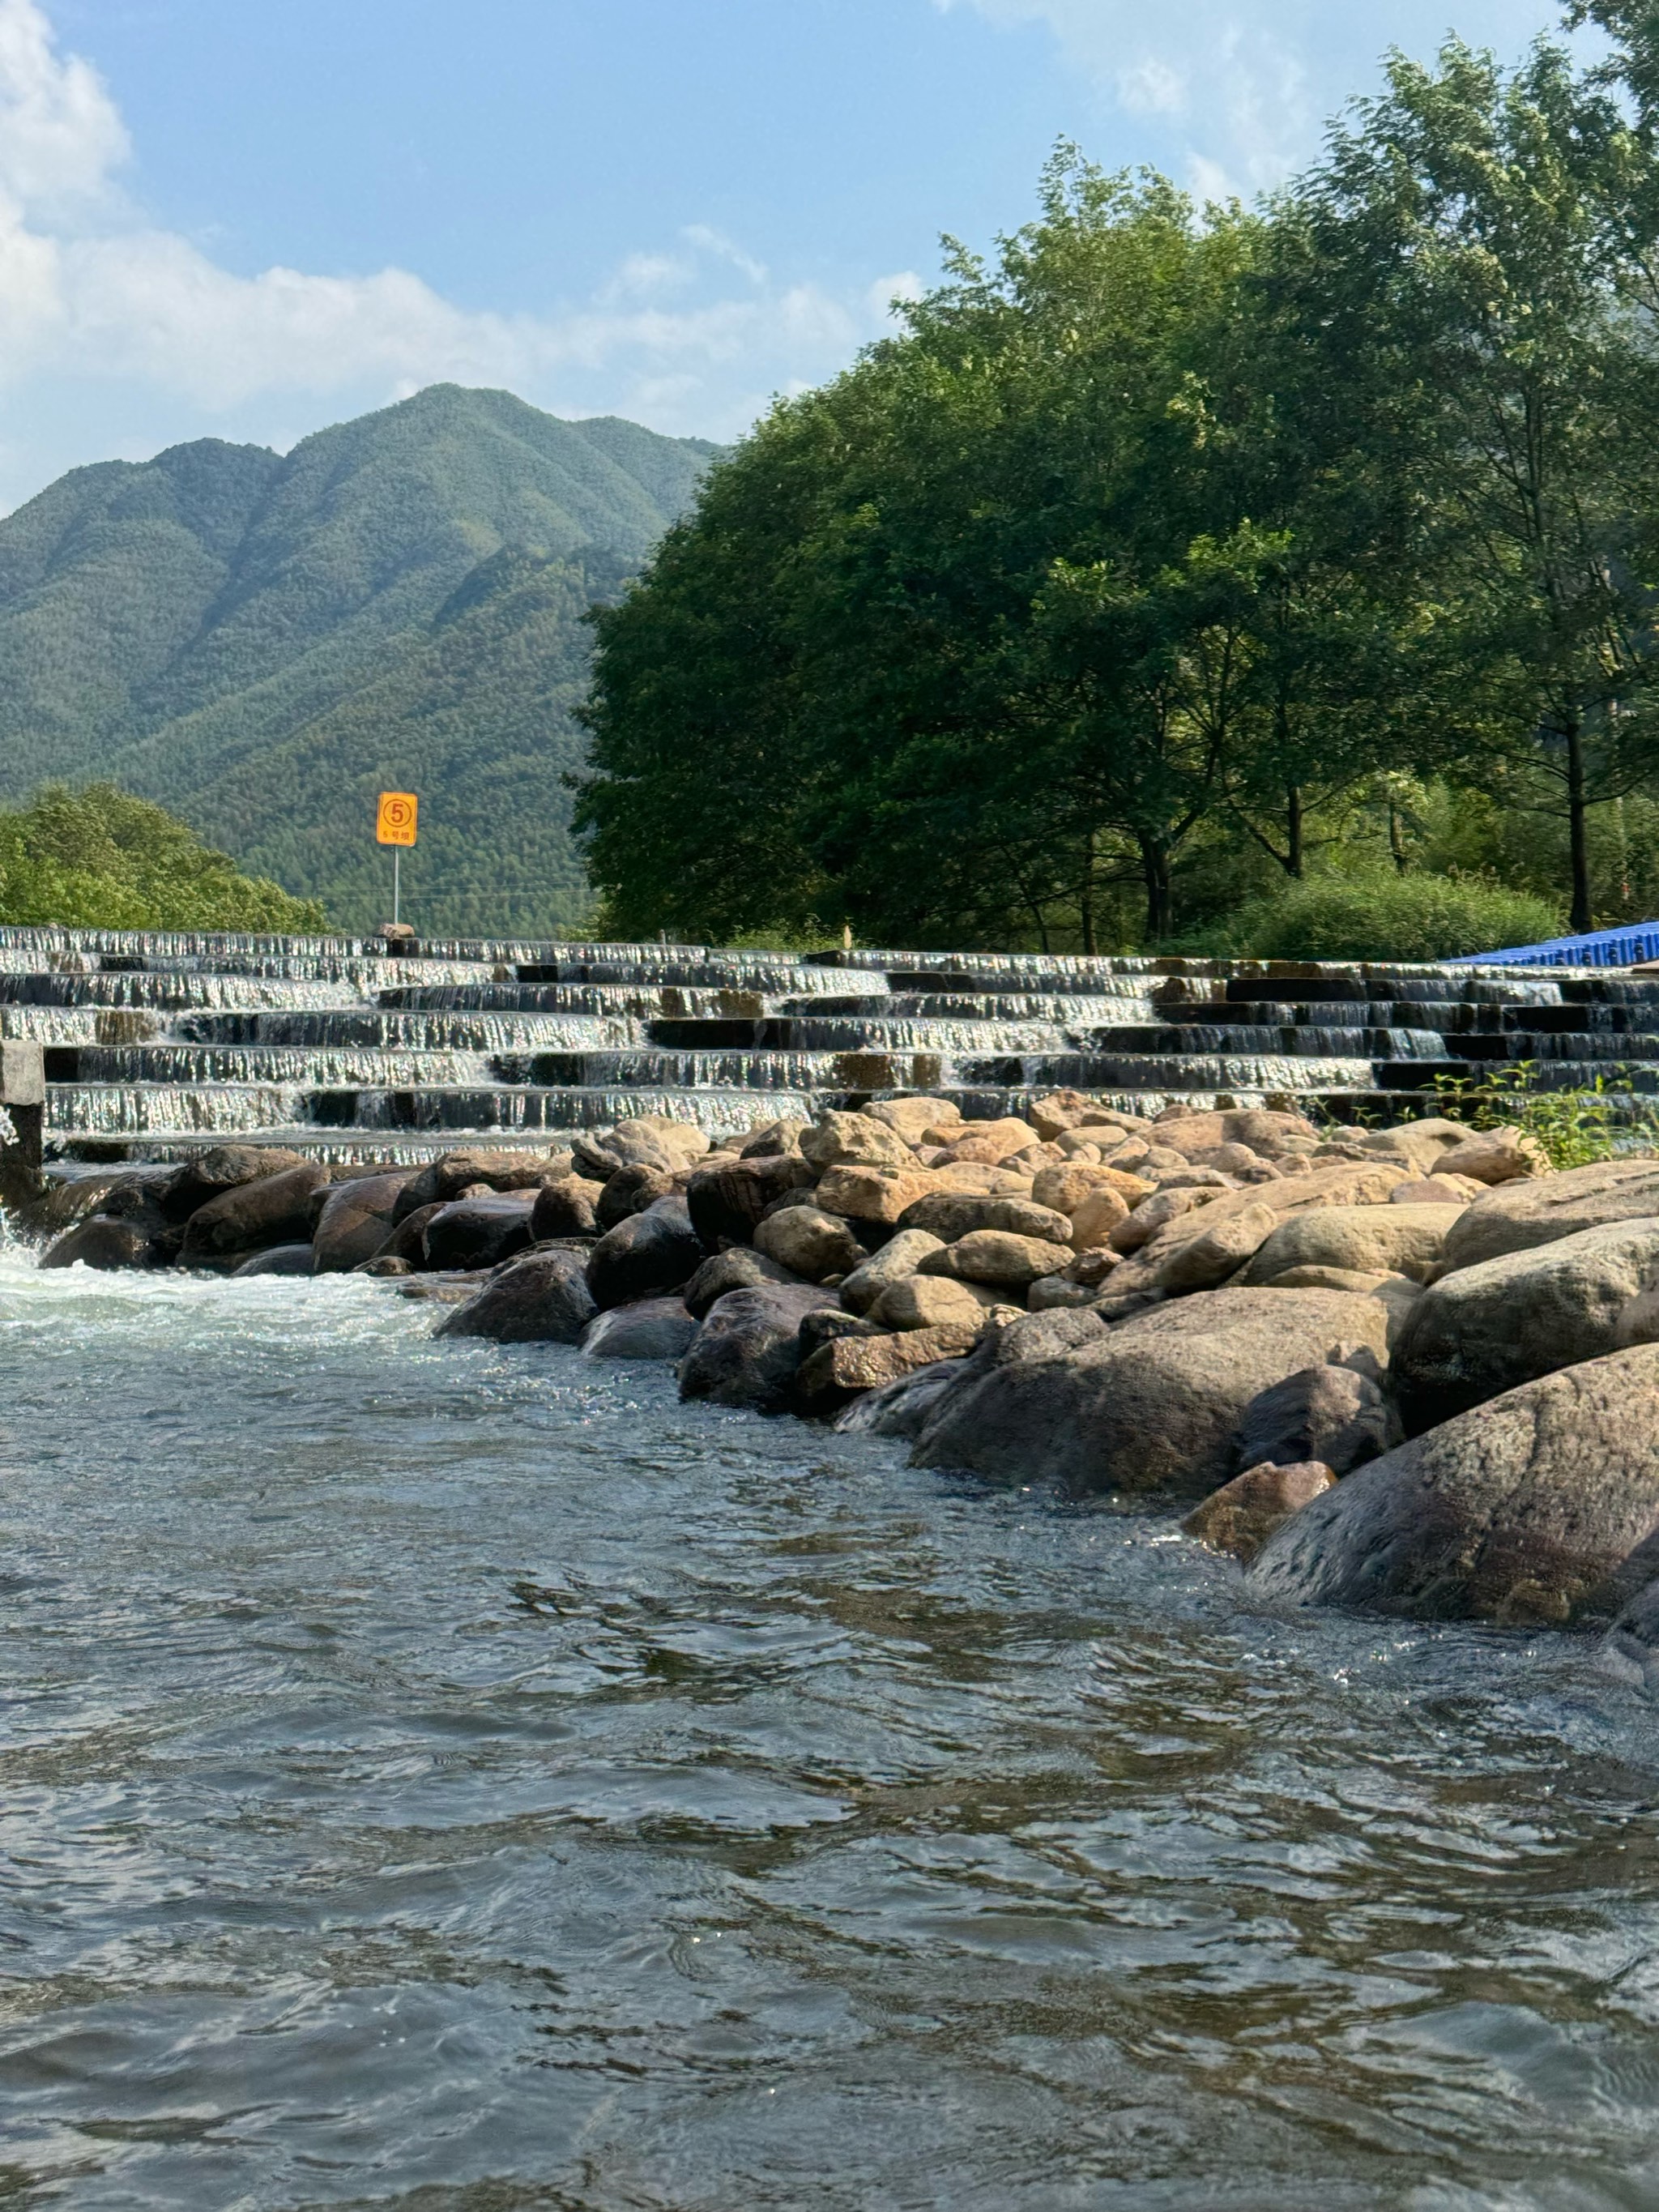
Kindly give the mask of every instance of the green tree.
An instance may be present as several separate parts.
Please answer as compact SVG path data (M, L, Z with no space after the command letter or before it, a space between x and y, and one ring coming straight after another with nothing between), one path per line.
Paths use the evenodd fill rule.
M1644 208L1653 185L1650 150L1608 90L1577 72L1565 50L1541 40L1513 72L1453 41L1431 70L1393 56L1385 96L1361 106L1302 197L1344 352L1333 367L1400 392L1392 461L1420 500L1442 651L1462 700L1455 711L1463 776L1512 805L1560 814L1568 823L1572 927L1590 927L1589 808L1638 787L1659 765L1649 565L1655 422L1652 347L1632 303L1653 246Z
M46 785L25 808L0 812L0 922L112 928L230 930L277 933L321 930L326 924L319 903L291 898L272 882L240 875L227 856L204 845L188 827L154 805L106 783L76 791L59 785Z

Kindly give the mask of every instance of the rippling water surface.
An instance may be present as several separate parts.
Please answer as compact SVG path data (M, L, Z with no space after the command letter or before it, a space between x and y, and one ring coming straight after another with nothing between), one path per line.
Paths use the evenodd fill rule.
M568 1351L432 1343L432 1312L359 1279L228 1283L39 1273L0 1261L4 1890L0 1891L0 2203L122 2208L396 2206L415 2212L943 2207L952 2212L1659 2205L1656 1717L1577 1643L1263 1614L1173 1527L908 1470L898 1446L677 1405L667 1373L586 1364Z

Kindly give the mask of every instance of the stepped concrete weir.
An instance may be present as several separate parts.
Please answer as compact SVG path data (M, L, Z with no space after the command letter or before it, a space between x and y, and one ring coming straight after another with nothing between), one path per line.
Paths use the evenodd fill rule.
M0 1038L42 1048L46 1155L65 1160L166 1159L219 1139L269 1139L332 1162L416 1162L460 1142L518 1144L654 1112L725 1131L916 1090L950 1097L969 1119L1001 1116L1060 1086L1085 1090L1140 1113L1180 1104L1299 1105L1347 1120L1391 1121L1435 1105L1437 1079L1491 1082L1524 1061L1534 1088L1596 1081L1633 1097L1659 1091L1659 975L1547 967L1302 963L839 950L806 956L682 945L357 939L12 927L0 929Z

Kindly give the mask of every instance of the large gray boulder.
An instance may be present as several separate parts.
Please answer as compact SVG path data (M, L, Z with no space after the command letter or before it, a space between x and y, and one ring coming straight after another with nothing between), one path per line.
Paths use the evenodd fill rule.
M790 1401L790 1389L801 1362L800 1325L809 1313L839 1307L834 1294L809 1285L753 1287L728 1291L710 1308L679 1369L680 1397L773 1413L785 1411Z
M1595 1228L1459 1269L1426 1291L1413 1303L1395 1347L1390 1374L1408 1433L1416 1434L1538 1376L1594 1359L1617 1348L1620 1313L1631 1299L1659 1284L1659 1219L1645 1218Z
M576 1345L595 1314L595 1305L586 1282L586 1256L582 1252L555 1248L523 1255L496 1271L475 1295L447 1316L434 1334L445 1337L477 1336L503 1342L547 1341Z
M1659 1524L1659 1346L1644 1346L1547 1375L1458 1417L1363 1468L1304 1509L1267 1544L1250 1572L1261 1596L1299 1604L1328 1603L1418 1618L1483 1618L1520 1624L1565 1621L1614 1612L1656 1571L1652 1547Z
M1155 1307L1057 1354L997 1364L994 1346L975 1358L935 1410L917 1443L915 1463L1060 1484L1076 1492L1121 1492L1203 1494L1227 1480L1233 1470L1231 1441L1250 1401L1289 1375L1321 1363L1339 1343L1385 1352L1386 1316L1380 1302L1341 1292L1224 1288ZM1002 1334L1096 1320L1091 1314L1063 1311L1032 1315Z
M601 1310L683 1291L701 1263L704 1252L683 1199L660 1199L644 1212L623 1219L594 1243L588 1260L587 1281L596 1304Z
M167 1220L180 1224L204 1206L236 1188L301 1165L301 1155L289 1149L235 1143L210 1148L187 1159L160 1184L155 1195Z
M1589 1229L1623 1221L1659 1217L1659 1158L1618 1159L1495 1188L1465 1209L1446 1235L1443 1267L1447 1271L1477 1265L1510 1252L1534 1249Z

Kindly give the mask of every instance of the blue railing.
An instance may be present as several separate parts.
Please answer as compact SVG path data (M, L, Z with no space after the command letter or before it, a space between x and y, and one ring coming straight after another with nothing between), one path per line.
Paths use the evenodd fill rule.
M1447 964L1483 965L1501 964L1615 968L1659 958L1659 920L1577 936L1563 937L1526 947L1507 949L1462 957Z

